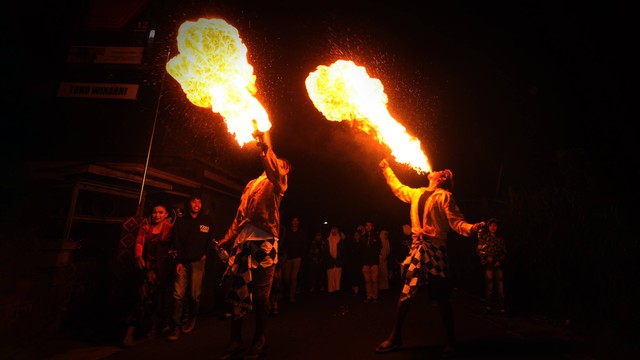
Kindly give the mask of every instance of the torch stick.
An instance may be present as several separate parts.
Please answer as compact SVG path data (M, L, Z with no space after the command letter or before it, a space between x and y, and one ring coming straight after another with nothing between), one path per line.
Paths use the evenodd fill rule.
M252 123L254 131L254 133L253 134L256 142L265 144L269 147L271 147L271 143L269 133L267 132L261 132L258 127L257 120L253 119L252 118Z

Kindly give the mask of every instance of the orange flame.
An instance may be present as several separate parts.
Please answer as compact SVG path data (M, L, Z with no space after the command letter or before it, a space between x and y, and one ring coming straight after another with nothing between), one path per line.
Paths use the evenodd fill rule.
M255 83L256 77L253 73L253 67L247 62L247 48L241 40L237 29L221 19L206 19L202 18L195 22L187 21L180 26L177 39L180 54L168 61L166 65L167 72L179 82L188 99L195 105L211 109L223 117L229 131L241 146L253 140L254 120L260 131L268 131L271 127L267 112L255 96L257 89Z
M316 71L310 73L305 82L308 93L315 106L330 121L350 121L356 126L367 133L376 136L378 141L388 146L397 162L407 164L419 173L426 173L431 171L427 158L421 149L420 141L407 133L405 127L399 123L390 115L386 106L388 100L380 80L369 77L364 67L356 66L352 61L338 60L329 67L322 65L318 66Z

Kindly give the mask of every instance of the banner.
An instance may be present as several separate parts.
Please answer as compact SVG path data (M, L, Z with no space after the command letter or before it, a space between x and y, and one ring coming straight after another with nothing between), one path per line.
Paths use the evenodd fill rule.
M61 82L58 91L58 97L69 97L92 98L119 99L133 100L136 99L139 85L135 84L119 84L97 83L79 83Z

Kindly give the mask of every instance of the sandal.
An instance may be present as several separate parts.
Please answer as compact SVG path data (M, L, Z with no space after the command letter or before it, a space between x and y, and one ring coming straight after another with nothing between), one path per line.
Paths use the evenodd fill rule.
M395 340L386 339L376 347L375 352L379 354L386 353L395 350L402 345L401 341Z

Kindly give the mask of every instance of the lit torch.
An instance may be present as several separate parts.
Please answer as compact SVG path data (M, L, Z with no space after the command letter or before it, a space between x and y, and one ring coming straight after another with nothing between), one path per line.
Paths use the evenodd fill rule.
M179 54L166 63L167 72L179 82L188 99L195 105L211 109L223 117L229 131L241 146L253 140L254 126L264 133L272 127L267 112L255 96L257 89L255 83L256 77L253 73L253 67L247 62L247 48L241 40L237 29L221 19L206 19L202 18L195 22L187 21L180 26L177 39Z
M426 173L431 171L427 158L421 148L420 141L406 132L406 128L395 120L389 113L386 106L388 99L380 80L369 77L364 67L356 66L352 61L338 60L330 66L319 65L315 71L310 73L305 82L309 96L317 109L330 121L351 121L353 125L367 133L376 136L378 141L389 147L396 161L410 166L419 173Z

